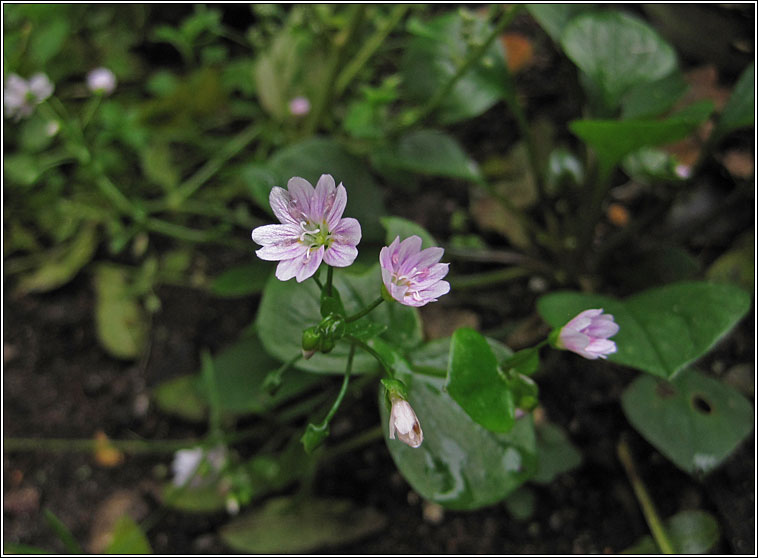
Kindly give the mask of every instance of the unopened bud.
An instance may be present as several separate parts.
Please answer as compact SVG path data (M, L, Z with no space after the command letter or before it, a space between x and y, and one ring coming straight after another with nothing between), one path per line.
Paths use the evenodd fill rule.
M407 400L395 396L391 396L392 408L391 406L389 429L389 439L395 439L395 432L400 440L413 448L418 448L423 441L423 433L418 420L410 404Z

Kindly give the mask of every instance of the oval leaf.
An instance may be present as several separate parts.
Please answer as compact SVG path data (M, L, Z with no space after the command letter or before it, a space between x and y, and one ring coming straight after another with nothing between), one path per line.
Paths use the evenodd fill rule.
M607 313L613 314L621 329L613 338L619 351L609 356L609 360L639 369L659 377L671 378L688 364L704 354L742 318L750 308L750 296L737 287L705 282L680 282L648 290L623 300L605 296L571 292L558 292L545 295L538 300L538 311L553 328L561 327L582 311L591 308L604 308Z
M296 554L310 552L320 548L344 545L383 529L386 524L385 517L372 508L359 508L350 501L331 499L304 499L278 498L267 501L261 509L241 517L221 528L221 540L235 551L255 554Z
M452 337L447 379L445 390L466 412L475 422L494 432L507 432L513 427L515 419L515 407L512 394L503 378L499 374L497 360L484 337L472 329L463 328L457 330Z
M605 107L616 108L625 92L642 82L650 82L663 78L677 67L676 53L652 28L637 18L615 11L580 14L569 21L561 36L561 43L567 55L598 87L602 93Z

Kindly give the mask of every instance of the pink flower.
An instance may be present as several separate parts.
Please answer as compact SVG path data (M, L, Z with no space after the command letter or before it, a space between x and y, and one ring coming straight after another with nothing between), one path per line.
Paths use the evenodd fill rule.
M450 289L449 283L441 280L448 272L448 263L438 263L444 252L443 248L433 247L421 251L422 239L414 235L402 241L397 236L390 246L382 248L380 252L380 260L383 283L387 291L392 298L405 305L417 307L436 301L438 297L448 293Z
M396 431L400 440L413 448L419 447L423 441L423 433L421 429L420 424L409 402L401 397L391 396L391 401L392 405L391 409L389 427L389 438L394 440Z
M294 277L300 283L314 274L322 261L334 267L346 267L352 264L358 252L356 247L361 238L361 226L355 218L341 218L347 202L346 190L341 183L336 188L333 176L324 174L320 178L315 189L309 182L299 177L293 177L288 182L288 190L278 187L272 188L269 198L272 210L281 223L258 227L252 231L252 239L263 247L256 252L259 258L269 261L279 261L275 276L283 282Z
M608 339L619 331L619 325L614 322L614 317L610 314L603 314L603 309L590 309L582 312L566 324L560 331L556 345L560 348L569 350L589 359L605 358L609 354L615 353L617 349L615 342Z
M87 84L90 91L94 93L99 93L105 95L110 95L115 90L117 83L116 77L112 71L104 67L100 67L90 71L87 75Z
M5 115L7 117L15 117L16 120L31 115L36 105L41 103L53 94L54 86L47 76L42 73L36 73L28 81L15 74L11 74L7 77L3 91Z
M309 113L311 108L310 102L307 98L302 96L299 96L292 99L289 103L289 109L291 114L295 116L303 116Z

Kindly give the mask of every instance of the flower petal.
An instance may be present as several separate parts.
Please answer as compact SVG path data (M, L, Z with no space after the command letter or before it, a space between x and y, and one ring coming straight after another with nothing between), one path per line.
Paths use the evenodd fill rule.
M297 273L302 266L302 257L300 257L287 260L283 260L278 264L275 275L280 281L286 281L296 276Z
M299 242L293 242L288 244L268 245L256 251L256 255L263 260L270 261L287 260L301 257L307 252L308 247Z
M334 239L334 242L345 245L356 246L360 242L362 234L360 223L355 218L342 218L334 229L330 231Z
M291 202L289 193L283 188L276 186L271 189L269 196L269 202L274 214L279 220L282 223L288 223L297 225L299 221L297 217L291 213Z
M325 218L330 230L337 227L344 212L347 201L347 197L346 190L341 182L334 193L334 198L331 203L327 208Z
M319 248L302 258L301 257L302 264L296 275L296 279L298 283L302 282L310 277L315 273L322 261L324 253L324 247L320 246Z
M324 253L323 260L329 265L335 267L349 267L354 261L358 254L358 250L354 246L337 243L335 241Z
M299 228L291 224L273 224L258 227L252 231L252 239L257 243L261 245L274 245L290 243L299 239Z
M313 196L311 202L309 216L311 221L320 223L326 220L326 215L336 196L335 187L335 182L332 176L324 173L319 179Z
M310 214L310 203L314 194L314 190L311 184L306 180L300 177L293 177L288 182L288 189L290 196L290 214L299 220L304 219Z

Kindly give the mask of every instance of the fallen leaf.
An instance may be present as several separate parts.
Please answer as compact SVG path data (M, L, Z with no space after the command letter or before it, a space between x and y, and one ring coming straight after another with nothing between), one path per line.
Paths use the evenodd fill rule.
M111 445L107 436L102 430L98 430L95 434L95 448L94 457L97 464L103 467L114 467L121 464L124 460L124 453Z
M510 71L515 74L532 64L534 57L534 50L531 40L520 33L512 32L503 34L500 38L505 50L507 66Z

